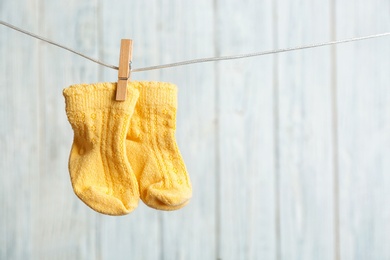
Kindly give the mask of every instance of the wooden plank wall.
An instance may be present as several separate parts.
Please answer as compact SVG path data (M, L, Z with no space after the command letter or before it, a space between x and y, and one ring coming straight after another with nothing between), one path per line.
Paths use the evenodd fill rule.
M105 68L60 49L0 26L0 259L255 259L390 259L390 203L390 37L341 45L240 60L200 64L133 74L133 80L169 81L179 86L179 106L177 120L177 139L193 183L194 195L190 204L177 212L160 212L140 204L135 211L125 217L109 217L90 210L73 193L67 168L67 162L73 134L65 114L62 89L72 84L116 80L116 71ZM346 38L390 31L390 2L386 0L367 1L359 0L312 0L292 1L271 0L157 1L100 1L0 0L0 19L64 44L81 52L113 64L118 64L120 38L132 38L134 42L133 67L141 67L196 58L253 52Z

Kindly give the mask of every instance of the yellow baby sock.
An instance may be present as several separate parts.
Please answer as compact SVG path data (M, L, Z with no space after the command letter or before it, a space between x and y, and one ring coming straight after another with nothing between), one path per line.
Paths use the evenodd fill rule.
M132 86L139 90L140 94L131 122L129 131L127 137L127 155L138 180L141 199L149 206L156 209L165 210L173 210L181 208L187 204L192 195L192 190L190 180L188 175L181 155L178 149L175 139L176 116L177 100L177 87L169 83L153 82L130 82Z
M97 212L110 215L123 215L129 213L137 207L139 198L139 191L137 181L126 155L126 135L129 128L129 124L139 93L136 89L128 87L126 101L120 102L114 100L115 95L116 83L98 83L88 85L84 84L71 86L63 91L65 99L67 116L74 132L74 137L69 160L69 169L73 188L76 195L86 204Z

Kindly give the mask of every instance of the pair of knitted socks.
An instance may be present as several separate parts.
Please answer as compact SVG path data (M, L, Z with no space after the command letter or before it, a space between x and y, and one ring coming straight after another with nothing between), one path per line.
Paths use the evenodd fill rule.
M150 207L161 210L176 210L186 205L191 197L192 191L190 180L175 140L177 97L177 88L173 84L158 82L137 82L133 81L128 83L127 90L127 98L124 102L115 101L115 95L116 83L104 83L73 85L63 91L65 99L67 116L74 132L74 137L69 160L69 169L73 188L76 195L86 204L97 212L110 215L124 215L129 213L137 207L140 198Z

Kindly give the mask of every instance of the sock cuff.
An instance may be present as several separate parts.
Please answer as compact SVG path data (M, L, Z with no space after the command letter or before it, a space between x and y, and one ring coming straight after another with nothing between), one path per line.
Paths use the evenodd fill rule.
M79 84L73 85L63 90L63 94L65 98L66 107L66 111L83 111L93 109L111 109L122 110L127 111L130 105L135 103L139 96L139 91L136 89L128 85L127 90L127 97L125 101L115 101L116 89L117 83L95 83L93 84Z
M174 84L165 82L142 81L136 82L138 81L134 81L129 84L139 90L139 96L138 103L145 105L166 105L171 106L177 108L177 88Z

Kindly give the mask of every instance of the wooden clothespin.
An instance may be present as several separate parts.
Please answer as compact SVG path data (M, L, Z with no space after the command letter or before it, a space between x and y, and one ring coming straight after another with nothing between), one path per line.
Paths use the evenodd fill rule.
M126 98L127 84L130 79L130 63L132 59L132 40L130 39L122 39L121 41L120 56L119 61L118 80L116 92L116 101L122 101L126 100Z

